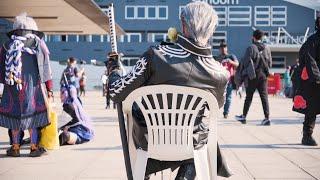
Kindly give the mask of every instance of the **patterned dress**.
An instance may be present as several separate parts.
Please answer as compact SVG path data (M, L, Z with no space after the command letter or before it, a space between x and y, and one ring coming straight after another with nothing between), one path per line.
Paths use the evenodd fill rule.
M42 88L38 67L37 56L23 52L22 57L22 76L23 88L19 91L16 86L12 86L5 84L2 99L0 105L0 126L10 129L18 129L23 130L32 128L36 128L45 126L49 124L46 105Z

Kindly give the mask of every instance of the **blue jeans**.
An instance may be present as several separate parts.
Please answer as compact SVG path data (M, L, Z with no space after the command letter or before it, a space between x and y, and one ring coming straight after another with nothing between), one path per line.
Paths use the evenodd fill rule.
M224 106L224 110L223 114L225 115L229 114L229 111L231 103L232 97L232 93L233 87L231 82L230 81L227 85L226 90L226 98Z

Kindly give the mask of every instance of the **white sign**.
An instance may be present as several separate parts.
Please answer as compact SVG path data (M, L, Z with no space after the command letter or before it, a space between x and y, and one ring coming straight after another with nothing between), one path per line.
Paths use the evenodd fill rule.
M209 3L207 4L216 5L237 5L239 4L239 0L201 0L203 1ZM199 1L197 0L192 0L195 1Z

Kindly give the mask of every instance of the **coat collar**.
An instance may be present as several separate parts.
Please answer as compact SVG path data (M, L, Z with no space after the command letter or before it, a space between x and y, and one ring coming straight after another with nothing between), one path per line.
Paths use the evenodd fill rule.
M210 58L214 57L212 55L212 50L210 46L204 47L199 46L195 44L195 42L191 39L189 39L181 35L178 35L177 44L179 46L186 51L193 54L204 57Z

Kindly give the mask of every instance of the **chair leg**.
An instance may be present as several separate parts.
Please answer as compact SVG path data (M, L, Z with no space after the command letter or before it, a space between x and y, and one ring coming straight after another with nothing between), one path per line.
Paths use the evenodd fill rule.
M145 176L146 167L148 158L147 152L140 149L137 149L136 160L134 168L133 175L134 180L144 180Z
M194 160L196 172L196 176L198 180L210 180L209 166L208 161L207 150L207 146L205 146L198 150L194 150Z

